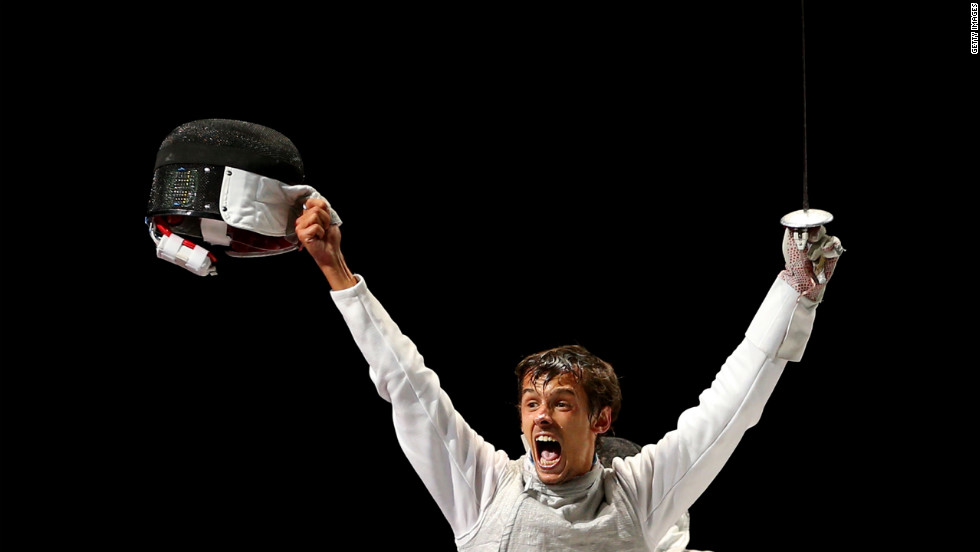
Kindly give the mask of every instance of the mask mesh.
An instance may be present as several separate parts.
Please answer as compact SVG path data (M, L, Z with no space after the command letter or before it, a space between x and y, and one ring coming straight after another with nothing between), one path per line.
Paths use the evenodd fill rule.
M304 166L297 148L285 135L271 128L248 122L226 119L203 119L182 124L172 131L163 141L157 156L156 167L177 163L206 163L231 166L293 184L301 183L304 177Z
M168 165L158 168L154 172L148 204L148 214L153 215L165 213L199 216L210 216L220 219L218 205L223 175L224 166L196 164L182 164L180 165Z

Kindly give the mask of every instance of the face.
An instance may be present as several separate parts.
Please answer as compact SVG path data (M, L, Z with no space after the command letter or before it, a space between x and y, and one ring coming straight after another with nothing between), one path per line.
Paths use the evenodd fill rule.
M572 376L563 375L542 385L542 380L532 382L529 376L524 379L520 407L523 433L529 442L531 455L539 478L546 484L561 483L584 474L591 470L594 457L595 435L609 430L611 407L606 407L591 421L589 417L589 407L587 397L583 389Z

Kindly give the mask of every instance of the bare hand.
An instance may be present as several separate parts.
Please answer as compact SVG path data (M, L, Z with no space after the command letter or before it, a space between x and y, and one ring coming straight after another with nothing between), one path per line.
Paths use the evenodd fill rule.
M332 224L329 206L325 200L310 198L305 202L305 211L296 219L295 228L300 249L307 250L327 278L332 288L336 290L352 287L357 281L347 267L340 248L341 235L339 226Z

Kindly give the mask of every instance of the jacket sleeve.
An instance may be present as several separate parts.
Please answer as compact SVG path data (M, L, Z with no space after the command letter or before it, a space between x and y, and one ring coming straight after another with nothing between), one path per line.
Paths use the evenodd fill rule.
M498 471L508 460L505 452L496 450L467 425L442 389L437 374L425 366L423 358L412 341L403 334L379 302L368 289L363 278L358 274L359 283L349 289L331 292L331 296L345 319L357 345L369 365L370 376L382 398L391 403L396 436L404 453L449 522L456 536L460 536L476 524L482 509L492 495Z
M613 467L622 485L633 500L638 518L645 524L645 531L650 542L657 542L679 517L683 515L717 475L729 458L746 430L758 422L764 407L788 360L799 361L811 330L816 303L803 298L784 281L777 278L749 326L744 339L725 362L709 387L700 394L698 405L685 411L680 415L676 429L669 432L656 444L645 446L637 456L614 460Z

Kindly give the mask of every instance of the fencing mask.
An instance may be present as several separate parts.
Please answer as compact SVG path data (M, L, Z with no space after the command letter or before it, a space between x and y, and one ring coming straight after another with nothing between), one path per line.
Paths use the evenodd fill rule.
M158 257L183 267L200 276L216 274L217 250L231 257L261 257L289 252L298 248L293 224L307 198L323 198L315 189L302 183L305 177L302 159L295 145L284 134L257 124L229 119L204 119L181 124L165 138L156 157L146 219L151 237L156 245ZM340 224L340 219L332 209L333 224Z

